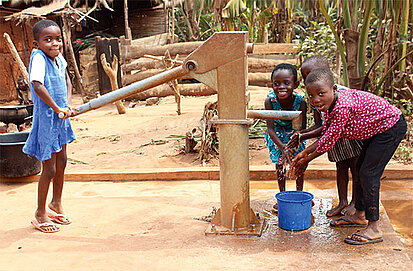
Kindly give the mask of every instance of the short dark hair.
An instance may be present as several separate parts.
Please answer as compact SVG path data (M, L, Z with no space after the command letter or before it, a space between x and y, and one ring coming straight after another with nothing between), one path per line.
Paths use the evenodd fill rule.
M320 55L315 55L305 59L302 64L302 66L305 64L313 65L313 67L318 68L323 68L330 69L329 63L328 59L324 56Z
M333 86L334 84L334 77L332 73L329 69L323 68L317 68L319 69L315 69L310 72L305 81L305 85L319 81L321 81L329 85L329 86Z
M38 40L40 34L42 30L50 26L54 26L59 27L57 23L51 20L46 19L44 20L38 21L33 27L33 36L35 40Z
M294 82L296 82L298 81L297 70L293 65L286 63L283 63L276 65L271 74L271 81L272 81L275 71L280 70L290 70L292 73L294 78Z

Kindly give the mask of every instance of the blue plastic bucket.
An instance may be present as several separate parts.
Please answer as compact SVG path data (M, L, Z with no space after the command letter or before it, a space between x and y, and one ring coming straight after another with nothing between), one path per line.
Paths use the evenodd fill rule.
M307 229L311 226L311 217L312 199L315 197L310 193L302 191L286 191L275 194L275 197L278 202L278 222L280 227L286 230L299 231Z

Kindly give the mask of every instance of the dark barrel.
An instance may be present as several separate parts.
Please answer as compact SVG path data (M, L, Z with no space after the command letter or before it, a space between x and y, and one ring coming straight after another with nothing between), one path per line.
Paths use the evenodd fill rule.
M38 174L41 170L41 162L37 158L26 155L28 154L23 153L22 149L28 137L29 132L20 132L18 133L6 133L0 134L0 177L9 177L7 178L23 177Z

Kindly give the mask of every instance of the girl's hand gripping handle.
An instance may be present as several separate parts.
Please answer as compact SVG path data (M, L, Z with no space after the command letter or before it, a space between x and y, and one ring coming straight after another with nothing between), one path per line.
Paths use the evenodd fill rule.
M77 109L73 107L69 106L65 108L60 108L60 112L58 113L58 117L62 119L65 119L76 115L77 111Z

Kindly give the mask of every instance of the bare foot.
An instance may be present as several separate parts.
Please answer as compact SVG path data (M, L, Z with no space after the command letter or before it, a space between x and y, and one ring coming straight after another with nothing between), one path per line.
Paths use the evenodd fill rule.
M353 202L351 203L341 211L341 214L346 216L350 216L354 215L356 211L355 206L355 205Z
M328 211L327 210L326 216L329 217L335 216L340 214L342 211L342 210L346 208L346 204L344 203L339 203L339 205L337 205L337 206L333 208Z

